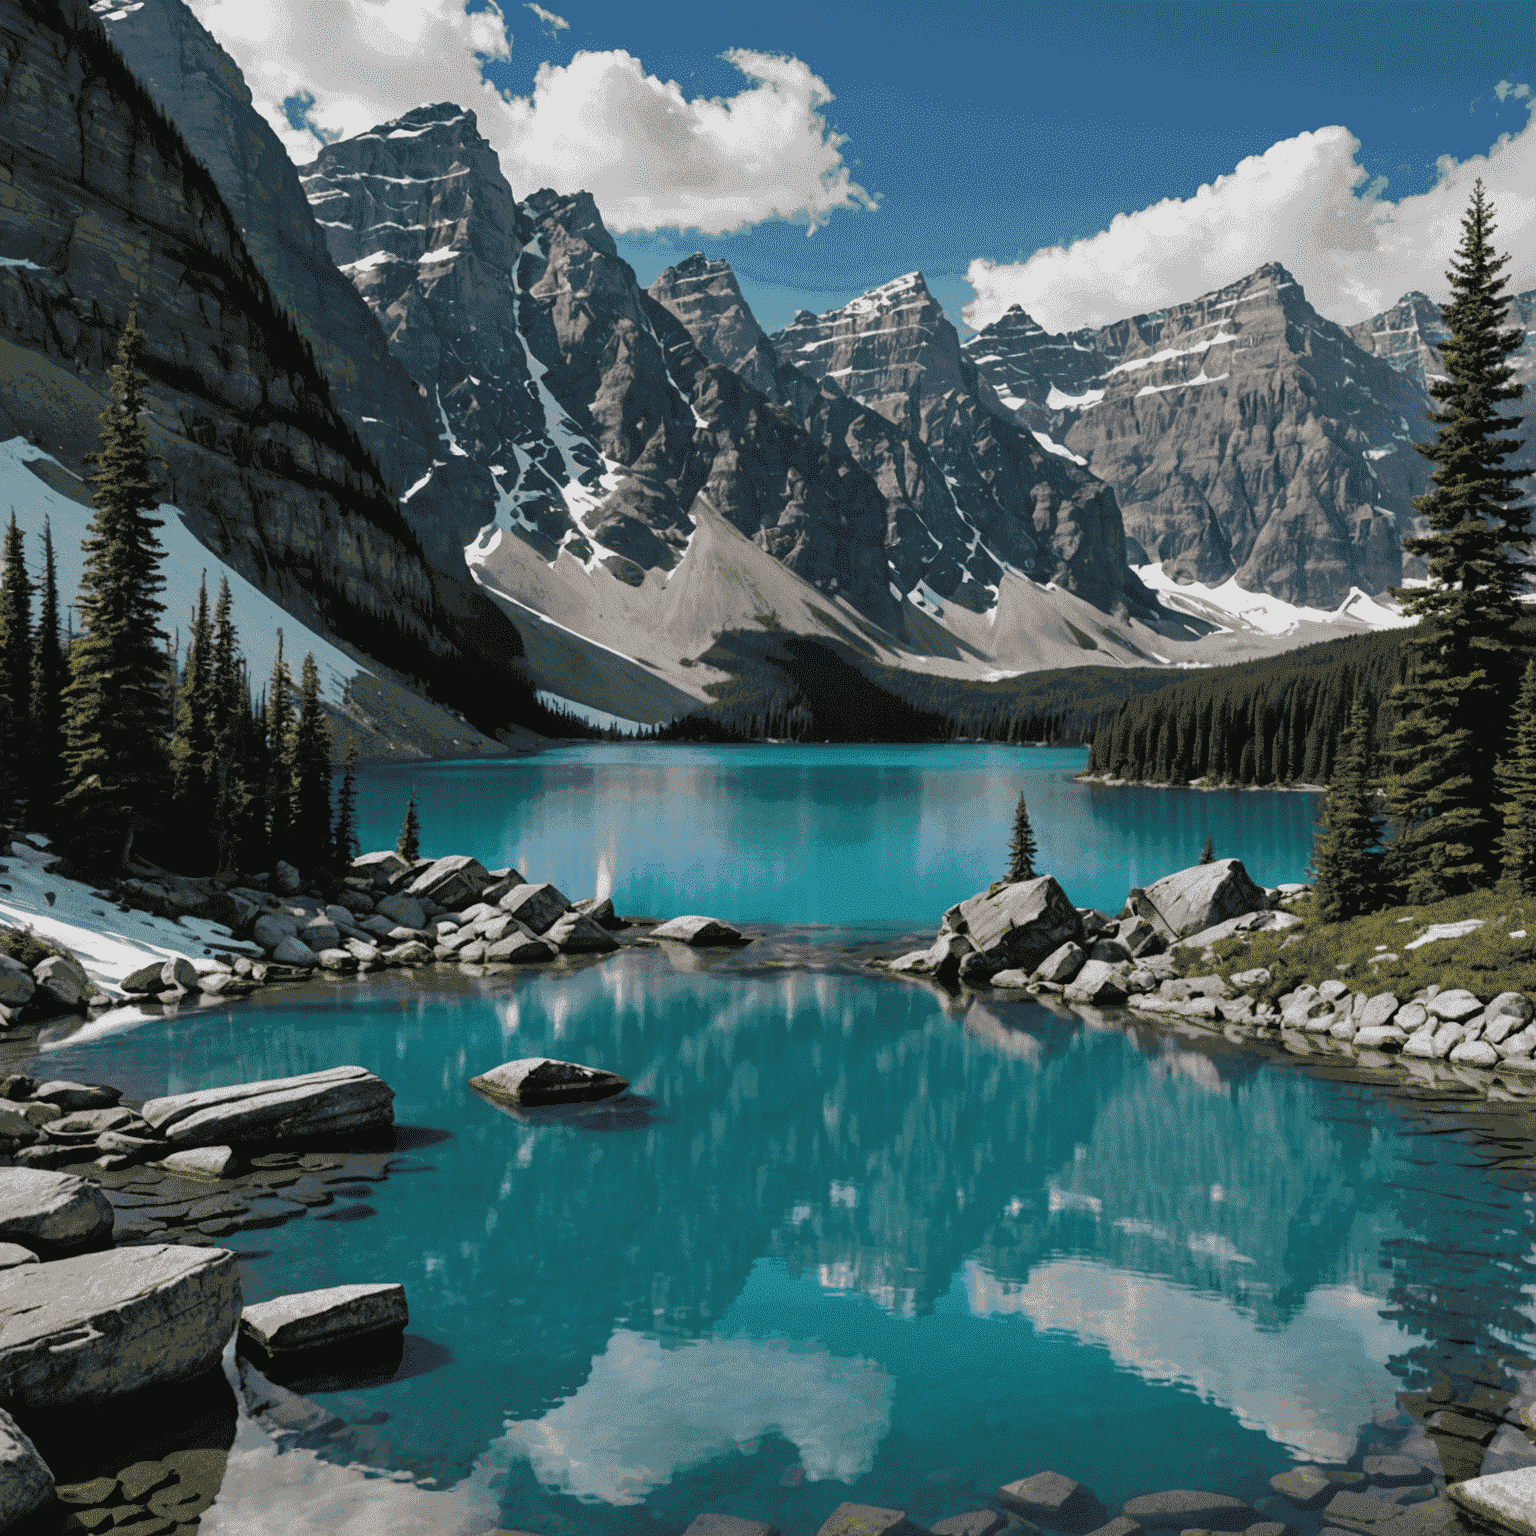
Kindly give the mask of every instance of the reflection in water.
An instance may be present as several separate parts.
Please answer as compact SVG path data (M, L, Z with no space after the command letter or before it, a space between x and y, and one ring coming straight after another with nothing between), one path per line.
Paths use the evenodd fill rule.
M847 973L676 971L671 951L630 951L580 972L452 982L425 994L410 980L184 1018L50 1056L50 1075L121 1083L133 1097L357 1061L393 1084L400 1122L452 1134L433 1145L414 1132L411 1160L429 1168L368 1189L378 1219L338 1226L309 1217L261 1236L268 1253L243 1265L248 1300L369 1277L405 1283L414 1333L443 1347L436 1369L318 1398L348 1423L367 1423L367 1460L413 1480L398 1496L441 1504L442 1530L476 1510L505 1527L629 1536L718 1507L793 1529L813 1529L841 1498L908 1510L922 1523L969 1508L1001 1482L1051 1464L1089 1482L1111 1506L1156 1486L1218 1487L1255 1498L1296 1453L1332 1458L1397 1390L1530 1337L1531 1175L1493 1130L1456 1137L1373 1089L1322 1080L1212 1041L1055 1014L998 996L953 1013L929 990ZM509 1118L466 1089L467 1078L508 1058L541 1052L624 1073L643 1114L613 1114L600 1135L579 1116ZM309 1455L319 1510L343 1511L344 1476L320 1451ZM250 1452L238 1488L299 1476Z

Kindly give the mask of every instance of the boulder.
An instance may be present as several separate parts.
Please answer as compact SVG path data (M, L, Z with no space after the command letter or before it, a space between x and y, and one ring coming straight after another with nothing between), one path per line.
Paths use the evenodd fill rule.
M710 917L698 915L683 915L661 924L651 931L652 938L684 943L694 947L735 946L750 942L732 925Z
M1408 1456L1387 1454L1368 1456L1363 1459L1361 1470L1370 1482L1384 1486L1404 1486L1417 1484L1430 1480L1430 1471L1419 1462Z
M1112 964L1128 961L1133 958L1129 948L1117 938L1105 938L1094 941L1089 953L1089 959Z
M1398 998L1392 993L1382 993L1368 999L1357 1015L1357 1021L1361 1029L1368 1029L1383 1026L1392 1021L1399 1010Z
M423 902L430 901L445 909L456 909L467 905L479 898L481 892L494 883L492 876L477 860L470 856L456 855L436 859L410 883L405 894Z
M403 856L391 849L366 853L352 860L349 867L354 874L369 880L377 887L387 887L393 878L405 872L410 867Z
M338 948L341 942L341 934L336 924L327 918L318 917L305 924L297 936L301 941L317 954L324 950Z
M72 969L43 961L36 969L34 974L37 984L29 1005L34 1010L45 1012L84 1012L88 1005L88 999L94 988L88 984L81 984Z
M1536 1050L1536 1023L1507 1037L1495 1047L1503 1059L1510 1060L1531 1057Z
M560 952L545 939L529 931L520 924L515 924L514 929L499 940L485 944L482 963L506 963L519 964L544 962L556 958ZM475 947L472 943L459 952L460 958L466 958Z
M295 966L314 966L319 958L314 951L300 939L287 937L280 941L272 951L272 959L280 964Z
M606 953L618 949L619 944L608 931L583 912L571 911L561 916L544 934L545 941L553 944L563 953Z
M403 1331L409 1319L404 1287L394 1283L344 1285L282 1296L244 1308L239 1327L241 1342L271 1356L346 1342L370 1335Z
M1494 998L1485 1009L1482 1037L1495 1045L1501 1044L1506 1038L1522 1029L1529 1023L1532 1016L1531 1004L1520 993L1506 992Z
M964 934L942 929L933 944L928 950L923 952L926 960L922 970L947 982L953 981L958 974L961 963L974 952L974 947Z
M1125 905L1119 915L1122 922L1132 919L1139 919L1146 922L1167 942L1171 942L1175 936L1143 888L1132 888L1128 893Z
M1033 978L1021 970L1012 969L992 974L989 984L995 989L1019 989L1028 987L1033 984ZM900 962L893 962L890 969L895 969ZM927 952L916 952L924 956Z
M280 894L295 895L299 893L302 883L299 871L291 864L283 860L277 860L272 876L272 884Z
M1088 958L1081 946L1070 941L1060 946L1039 963L1034 974L1044 981L1066 984L1071 982L1082 969Z
M1251 880L1239 859L1223 859L1173 872L1146 888L1145 895L1174 936L1183 938L1247 913L1267 910L1266 893Z
M1286 930L1300 925L1301 919L1286 911L1257 911L1243 914L1212 925L1180 940L1193 948L1209 949L1222 940L1242 934Z
M35 1264L40 1262L39 1256L33 1251L21 1245L10 1243L0 1243L0 1271L9 1270L24 1264Z
M766 1522L715 1513L703 1513L695 1517L682 1536L781 1536L778 1528ZM991 1532L983 1532L980 1536L991 1536Z
M409 895L395 894L380 898L376 903L375 912L378 917L389 919L392 924L418 931L424 929L427 919L426 909L421 902ZM375 931L370 923L370 931Z
M38 1168L14 1167L0 1169L0 1241L18 1244L39 1251L67 1252L108 1240L113 1228L114 1212L104 1193L93 1183L74 1175Z
M1452 1064L1482 1067L1493 1067L1501 1059L1495 1047L1484 1040L1464 1040L1450 1049L1448 1058Z
M1145 919L1137 916L1132 916L1121 920L1117 935L1120 943L1124 945L1132 958L1138 959L1163 953L1167 950L1167 939L1156 927Z
M253 927L252 936L261 947L269 951L275 950L284 939L295 938L299 930L298 920L287 913L266 913L257 919Z
M1169 1490L1132 1498L1123 1506L1122 1513L1150 1529L1170 1528L1182 1531L1193 1527L1212 1531L1242 1529L1254 1522L1256 1512L1242 1500L1229 1495L1190 1490Z
M1067 942L1078 943L1083 938L1082 919L1054 878L1048 875L1008 884L992 895L978 895L959 904L959 918L974 950L983 956L993 970L1022 969L1029 973Z
M159 1244L118 1248L10 1271L0 1295L0 1399L24 1412L101 1402L142 1388L190 1378L216 1365L240 1318L241 1288L236 1256L225 1250Z
M493 883L485 888L480 894L480 902L494 906L518 886L527 883L516 870L509 870L503 875L497 875L493 871Z
M411 939L382 951L381 958L385 964L400 966L416 966L430 963L433 958L431 950L419 940Z
M1352 1042L1357 1050L1368 1049L1391 1053L1400 1052L1406 1044L1409 1037L1395 1023L1386 1025L1364 1026L1357 1029Z
M113 1108L71 1112L49 1122L45 1130L49 1139L66 1143L93 1143L103 1132L123 1132L129 1134L141 1134L147 1129L137 1115L122 1105Z
M1458 988L1440 992L1425 1002L1429 1015L1442 1020L1459 1023L1482 1011L1482 1005L1471 991Z
M443 935L440 939L438 947L447 950L450 954L456 952L480 937L475 926L468 924ZM503 918L504 922L510 923L515 920Z
M1446 1490L1450 1497L1477 1521L1500 1531L1513 1532L1520 1536L1536 1536L1536 1466L1522 1468L1471 1478L1449 1485Z
M894 973L925 975L931 973L933 968L929 961L929 951L925 949L909 952L888 962L886 967ZM1023 972L1011 972L1005 974L1023 976ZM1007 986L1012 983L1002 983Z
M30 1119L12 1109L0 1107L0 1154L9 1155L21 1147L31 1145L40 1139L40 1130Z
M571 905L570 901L552 884L543 882L536 884L521 884L501 898L498 904L503 911L514 917L530 931L542 935Z
M318 965L323 970L339 973L355 972L358 968L358 957L348 948L323 948L317 956Z
M598 898L595 897L576 902L576 908L600 926L610 930L620 930L628 926L622 918L617 915L610 897Z
M1067 986L1065 994L1068 1001L1088 1003L1099 1006L1113 1006L1125 1001L1128 994L1127 984L1130 967L1123 963L1119 964L1090 959L1084 964L1071 984Z
M996 1536L1008 1525L1008 1521L994 1510L986 1509L969 1511L931 1523L929 1529L933 1536Z
M904 1511L844 1502L838 1506L819 1528L817 1536L920 1536L920 1528L908 1519Z
M177 1175L222 1179L230 1176L239 1160L233 1148L227 1145L205 1145L174 1152L160 1160L162 1167Z
M68 975L82 990L90 991L92 986L89 975L80 961L71 955L49 955L33 967L33 977L41 984L60 974Z
M1337 1485L1321 1470L1315 1466L1303 1465L1272 1477L1269 1483L1274 1491L1288 1499L1299 1508L1308 1509L1317 1507L1328 1500L1337 1490Z
M33 1443L6 1411L0 1409L0 1530L5 1530L51 1503L55 1493L54 1477Z
M1005 1508L1056 1526L1086 1530L1099 1523L1106 1511L1092 1490L1064 1475L1047 1471L1000 1486L996 1491L995 1500Z
M600 1100L617 1094L628 1088L628 1080L615 1073L578 1064L546 1058L530 1057L505 1063L469 1080L471 1088L496 1101L520 1107L530 1107Z
M124 977L120 985L122 990L129 995L151 995L175 988L188 992L200 990L200 977L190 961L178 956L144 966Z
M393 1091L380 1078L360 1067L351 1065L282 1079L253 1082L157 1098L143 1105L143 1118L170 1141L182 1146L233 1145L385 1130L393 1125Z
M0 1005L13 1009L17 1009L26 1005L36 993L37 983L31 973L22 968L7 967L0 968Z

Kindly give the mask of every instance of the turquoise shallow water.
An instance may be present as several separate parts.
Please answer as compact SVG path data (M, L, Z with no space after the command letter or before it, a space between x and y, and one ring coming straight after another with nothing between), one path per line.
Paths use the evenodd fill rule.
M1257 1498L1292 1460L1349 1457L1361 1425L1454 1356L1494 1353L1531 1335L1532 1180L1507 1133L1466 1130L1360 1086L1318 1079L1225 1045L1056 1015L1027 1002L956 1000L891 978L754 968L748 952L725 962L641 949L580 970L415 987L406 979L281 995L47 1052L49 1074L120 1083L133 1097L358 1062L388 1079L418 1167L285 1226L239 1238L248 1299L360 1279L403 1280L410 1299L413 1373L384 1384L313 1393L353 1428L328 1451L273 1454L263 1433L243 1434L206 1529L586 1532L680 1531L698 1510L723 1509L807 1536L843 1498L907 1510L922 1523L975 1506L1000 1482L1051 1466L1091 1483L1109 1505L1157 1487L1214 1488ZM467 1091L466 1078L507 1058L547 1052L624 1072L636 1097L578 1119L517 1120Z
M955 745L905 747L753 746L722 748L603 745L565 748L506 762L388 766L367 769L358 781L362 847L393 847L411 790L420 798L424 853L474 852L489 868L512 862L527 878L551 880L575 900L609 881L619 911L649 917L703 910L735 921L838 924L875 921L934 925L942 911L1003 874L1015 800L1026 794L1043 869L1056 874L1076 903L1118 911L1129 888L1196 861L1208 832L1220 856L1242 857L1254 878L1268 884L1305 878L1319 797L1301 793L1103 788L1071 780L1087 763L1086 749Z

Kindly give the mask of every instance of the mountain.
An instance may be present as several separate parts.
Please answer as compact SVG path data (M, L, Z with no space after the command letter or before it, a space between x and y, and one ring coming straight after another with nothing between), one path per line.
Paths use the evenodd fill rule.
M307 340L275 296L212 177L82 5L73 0L0 0L0 107L8 179L0 217L0 435L47 450L55 463L29 462L70 494L95 439L109 365L131 304L146 331L152 449L161 458L166 503L219 565L241 575L311 632L340 640L496 729L531 702L517 633L462 577L434 570L401 512L380 465L341 410ZM398 740L407 697L381 671L371 671L349 707L390 717L380 736Z
M1297 604L1334 610L1358 590L1373 595L1399 583L1405 573L1400 540L1413 526L1412 500L1427 487L1427 466L1409 446L1428 437L1424 397L1418 385L1344 329L1319 316L1284 267L1270 263L1242 280L1188 303L1065 335L1048 334L1017 307L965 343L965 353L1016 421L1076 458L1116 489L1133 565L1160 564L1177 582L1227 583Z

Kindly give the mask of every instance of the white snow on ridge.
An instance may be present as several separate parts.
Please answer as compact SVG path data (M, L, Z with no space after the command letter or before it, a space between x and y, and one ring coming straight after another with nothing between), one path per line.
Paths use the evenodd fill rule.
M1222 331L1215 336L1185 349L1170 348L1161 350L1148 356L1129 360L1108 370L1106 377L1119 373L1132 371L1179 357L1201 353L1213 346L1238 340L1238 336Z
M163 626L186 642L202 573L206 570L210 608L216 602L221 575L229 580L239 644L248 662L253 690L264 688L275 662L278 627L283 629L285 658L296 680L306 651L315 653L324 698L339 705L348 681L368 670L297 620L195 538L176 507L164 503L156 510L164 524L157 533L166 554L159 570L165 583ZM25 539L25 556L35 581L40 577L44 523L51 521L60 605L72 605L78 592L83 563L82 545L93 512L47 485L26 467L31 462L58 462L20 436L0 443L0 508L13 509Z
M37 271L44 271L42 267L28 259L15 257L0 256L0 267Z
M1042 448L1051 453L1068 459L1081 466L1086 466L1089 461L1075 453L1065 446L1056 442L1045 433L1040 431L1033 431L1032 435Z
M1357 625L1368 629L1410 628L1415 621L1381 604L1356 587L1336 610L1329 611L1292 604L1264 592L1253 593L1239 586L1234 577L1214 588L1202 583L1180 583L1164 571L1160 561L1133 568L1147 586L1157 593L1160 604L1171 610L1209 618L1224 614L1242 627L1275 636L1292 634L1304 623Z
M1091 389L1079 396L1069 396L1052 384L1046 403L1047 408L1052 410L1075 409L1088 409L1100 402L1104 397L1106 391L1102 389Z

